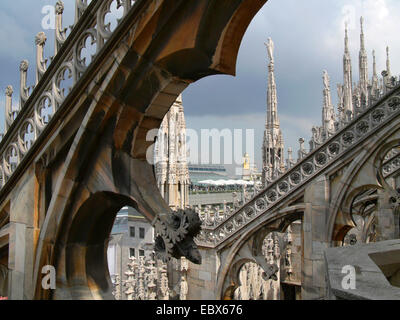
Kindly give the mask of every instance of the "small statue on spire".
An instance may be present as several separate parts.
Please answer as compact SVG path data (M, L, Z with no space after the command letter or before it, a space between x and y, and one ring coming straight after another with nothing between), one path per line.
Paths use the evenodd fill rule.
M386 49L386 53L387 57L386 62L386 67L387 75L390 79L391 75L390 59L389 49L389 46L387 46Z
M348 38L348 23L346 20L345 25L345 52L347 53L349 52L349 48L348 43L349 43Z
M265 44L267 48L268 53L270 61L273 62L274 60L274 55L273 57L274 49L274 44L271 38L268 38L268 42L266 43Z
M329 76L326 70L323 70L323 77L324 89L326 90L330 90L330 81Z

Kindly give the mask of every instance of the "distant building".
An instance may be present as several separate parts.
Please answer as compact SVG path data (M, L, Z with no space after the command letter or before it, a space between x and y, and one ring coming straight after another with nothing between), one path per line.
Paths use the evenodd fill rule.
M212 180L229 179L226 168L222 165L212 165L194 164L190 164L188 167L191 186L192 187L199 184L199 182L206 180Z
M258 181L261 179L261 175L262 175L258 170L255 164L251 162L251 159L249 153L245 153L243 157L242 172L242 179L246 181Z
M142 256L148 258L152 258L153 253L154 235L154 230L151 224L145 219L143 215L133 208L129 207L125 207L118 213L112 230L107 252L108 264L110 275L113 281L118 274L122 284L127 278L126 273L128 270L129 257L133 257L138 258ZM121 286L121 296L124 300L123 288Z

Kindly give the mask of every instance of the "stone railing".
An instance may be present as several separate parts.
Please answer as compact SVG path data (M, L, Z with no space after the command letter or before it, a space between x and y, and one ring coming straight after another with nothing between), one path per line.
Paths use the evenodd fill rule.
M6 132L0 144L0 188L3 188L32 146L41 134L53 116L62 106L63 102L69 93L85 72L96 56L110 38L118 25L123 22L126 16L141 0L76 0L75 22L68 37L67 32L68 28L62 28L62 16L65 5L59 0L55 6L56 18L55 47L55 56L50 59L44 59L44 48L47 38L43 31L36 36L36 83L34 87L27 87L26 83L28 67L28 63L25 59L20 66L21 79L19 108L14 107L12 101L13 88L9 86L6 90ZM112 6L116 8L115 12L110 11ZM52 60L48 66L48 60Z
M400 151L396 150L397 151L392 150L391 155L382 165L382 173L384 178L386 178L390 177L399 171L400 167Z
M204 226L196 241L201 246L215 247L234 235L239 231L256 219L265 214L271 209L285 199L295 191L303 187L323 170L330 166L346 152L354 148L367 138L374 134L379 127L394 117L398 116L400 112L400 87L398 85L372 106L366 109L321 145L308 154L289 170L279 177L237 210L214 226Z

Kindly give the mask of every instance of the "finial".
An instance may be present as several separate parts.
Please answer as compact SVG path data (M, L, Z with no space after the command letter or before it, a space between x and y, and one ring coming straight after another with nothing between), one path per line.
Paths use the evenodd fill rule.
M40 32L36 35L35 40L36 45L40 46L45 45L47 38L45 33L44 32Z
M329 76L326 70L323 70L323 77L324 89L329 90L330 82Z
M365 51L365 47L364 30L363 26L364 22L364 18L362 16L360 19L361 31L360 38L361 46L361 50L364 51Z
M27 60L23 60L22 62L21 60L20 67L20 71L26 72L27 71L29 66L29 62Z
M64 3L61 0L57 1L57 2L55 6L55 10L56 14L61 15L59 14L63 14L64 10Z
M376 59L375 50L372 51L373 61L373 75L377 75L376 64Z
M57 55L57 54L61 47L64 43L66 39L66 34L67 28L63 28L62 23L62 17L64 10L64 5L62 1L58 0L55 6L56 19L55 32L55 52L54 56Z
M47 38L45 33L44 32L40 32L36 35L35 39L36 47L36 84L38 83L45 72L47 68L46 64L47 62L47 58L45 61L44 56L44 48Z
M20 64L20 103L19 107L22 108L29 96L29 90L26 86L27 78L27 73L29 65L29 63L27 60L23 60Z
M360 22L361 30L361 34L365 33L364 32L363 28L364 20L364 19L361 15Z
M5 93L7 97L11 97L13 93L13 87L10 85L8 85L5 90Z
M386 67L387 70L386 70L389 77L391 77L390 62L389 46L387 46L386 49L387 56Z
M293 152L291 147L289 147L287 151L288 155L288 163L290 166L291 161L293 161Z
M348 39L348 23L346 20L345 25L345 52L347 53L349 52Z

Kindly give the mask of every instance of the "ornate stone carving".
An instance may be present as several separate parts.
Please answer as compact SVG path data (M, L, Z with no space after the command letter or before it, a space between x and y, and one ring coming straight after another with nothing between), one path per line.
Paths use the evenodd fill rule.
M12 132L7 132L7 134L11 134L10 143L19 146L18 154L20 159L26 154L26 143L21 143L21 136L26 128L27 123L33 123L34 127L29 129L34 139L33 141L29 140L29 143L33 143L44 129L53 114L62 103L69 92L64 92L63 83L71 79L70 87L74 85L86 70L87 65L83 65L82 58L80 53L86 47L80 43L90 37L96 42L95 55L104 45L104 40L101 36L99 39L96 35L101 34L99 28L108 24L104 22L106 12L114 0L105 0L94 6L90 16L81 27L80 34L72 32L70 34L75 38L71 40L74 45L66 49L63 59L59 60L46 79L47 82L36 88L35 93L36 97L27 108L26 118L21 121ZM28 67L28 62L25 60L20 63L20 75L21 73L19 106L13 106L10 98L8 102L9 107L6 113L6 122L5 130L7 131L10 127L17 115L19 110L25 105L34 86L28 87L26 82ZM40 32L35 36L36 52L36 78L35 85L42 81L42 77L47 70L47 65L48 59L44 57L44 46L47 40L45 32ZM56 26L55 55L59 51L66 39L66 28L62 27L63 2L59 1L55 4L56 20ZM88 0L76 0L76 24L88 6ZM123 1L121 5L123 9L123 16L124 18L132 6L132 1ZM10 149L8 144L2 152L3 159L5 155L5 149ZM0 187L3 186L7 179L0 180ZM116 24L121 23L123 19L119 19ZM19 161L12 165L18 167ZM52 59L49 60L53 63Z
M13 88L10 84L8 87L7 85L5 92L6 96L11 97L12 97L13 92Z
M115 276L114 274L113 285L113 291L112 293L115 299L117 300L121 300L121 280L119 275L117 273Z
M30 63L26 60L22 60L24 61L21 61L20 66L20 71L24 71L24 72L28 70L29 64Z
M62 14L63 14L64 10L64 3L62 1L58 0L55 6L55 13L59 15Z
M201 256L193 240L193 238L199 234L201 226L201 221L197 213L191 209L180 210L157 217L154 225L156 234L155 245L155 251L158 258L164 261L168 261L173 257L178 259L184 256L190 261L196 264L201 264Z
M36 36L35 38L35 42L37 46L41 46L45 45L45 44L47 40L46 34L44 32L39 32Z

